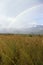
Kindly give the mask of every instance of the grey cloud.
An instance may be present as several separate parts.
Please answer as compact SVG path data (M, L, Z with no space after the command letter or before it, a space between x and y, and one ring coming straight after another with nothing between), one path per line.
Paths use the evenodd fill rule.
M34 6L38 4L41 4L42 3L42 0L4 0L0 0L0 27L3 28L5 26L6 29L12 21L12 24L14 21L15 22L15 20L16 15L17 16L22 12L29 8ZM23 23L23 20L20 25L24 24L25 23L25 26L27 26L27 24L25 22ZM12 27L15 25L15 27L16 27L15 23L14 22L14 24L14 25L10 26ZM19 25L19 22L17 20L17 25ZM41 3L39 2L41 1ZM21 21L21 20L20 19L20 21ZM28 21L27 20L27 22L28 22ZM30 24L31 24L31 23L30 22Z
M40 3L43 3L43 0L39 0Z
M2 14L7 16L14 17L16 16L23 11L36 4L39 3L37 0L1 0L0 3L1 5L0 6L1 10L0 8Z

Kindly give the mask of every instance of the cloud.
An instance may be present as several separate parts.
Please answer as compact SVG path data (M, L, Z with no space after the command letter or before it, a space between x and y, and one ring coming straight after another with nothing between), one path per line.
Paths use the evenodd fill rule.
M21 13L17 16L16 16L15 20L16 18L15 22L11 23L9 26L9 27L13 26L13 28L26 28L27 26L27 28L35 26L39 24L40 24L41 20L42 18L43 20L43 16L40 16L40 14L43 14L43 9L42 11L43 5L43 4L39 4L41 5L37 5L26 10ZM39 18L40 22L38 20ZM42 23L41 22L41 24L42 24Z
M16 16L23 11L31 7L32 6L36 5L40 2L37 0L0 0L0 14L3 15L11 17L15 17Z
M43 0L39 0L40 3L43 3Z
M15 18L8 17L2 16L0 16L0 28L9 28L10 23L13 23L15 20Z
M30 18L32 15L30 15L32 12L29 14L28 15L25 14L28 8L30 8L30 11L32 8L29 7L32 7L38 4L41 2L39 0L0 0L0 29L4 29L5 28L7 29L8 28L12 27L13 28L14 27L14 28L29 27L29 26L32 26L34 24L35 25L36 24L36 21L34 20L31 21L29 20L29 22L28 22L28 17L27 16L29 16L29 19L30 19ZM23 12L25 15L23 15ZM21 16L22 14L23 16ZM24 18L26 19L24 20ZM27 20L27 23L26 23ZM18 16L16 17L16 16ZM23 22L23 21L25 21ZM26 11L25 10L26 10ZM22 13L21 12L22 12ZM21 14L20 13L21 13ZM33 13L34 14L34 13ZM20 15L19 14L20 14ZM29 15L30 15L30 16ZM26 17L26 18L25 17ZM27 19L26 18L27 18Z

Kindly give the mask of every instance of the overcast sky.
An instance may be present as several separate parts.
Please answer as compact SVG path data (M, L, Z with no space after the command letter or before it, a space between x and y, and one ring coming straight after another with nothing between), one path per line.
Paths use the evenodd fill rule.
M43 24L43 0L0 0L0 29L7 28L23 28L28 27L26 28L31 27L34 25L41 24Z

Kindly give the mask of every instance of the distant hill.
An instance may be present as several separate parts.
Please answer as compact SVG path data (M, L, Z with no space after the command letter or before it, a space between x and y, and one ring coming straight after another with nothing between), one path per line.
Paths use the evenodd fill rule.
M0 33L3 34L3 33L6 34L43 34L43 25L37 25L35 26L34 26L30 28L17 29L13 28L6 29L6 28L2 30L0 30Z

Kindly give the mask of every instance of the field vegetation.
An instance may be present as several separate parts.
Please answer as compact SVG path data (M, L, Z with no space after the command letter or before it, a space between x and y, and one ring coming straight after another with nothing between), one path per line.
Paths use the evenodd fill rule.
M18 35L14 34L16 35L0 35L0 65L43 65L43 35Z

